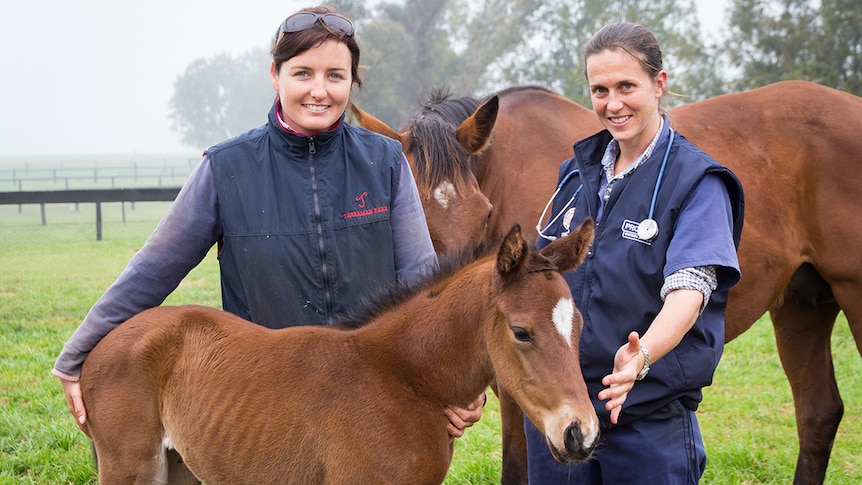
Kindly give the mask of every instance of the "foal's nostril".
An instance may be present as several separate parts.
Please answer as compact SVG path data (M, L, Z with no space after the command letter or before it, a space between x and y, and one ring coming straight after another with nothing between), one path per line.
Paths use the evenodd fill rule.
M584 437L580 427L577 423L571 423L566 429L564 435L564 444L567 452L572 453L581 451L583 447Z

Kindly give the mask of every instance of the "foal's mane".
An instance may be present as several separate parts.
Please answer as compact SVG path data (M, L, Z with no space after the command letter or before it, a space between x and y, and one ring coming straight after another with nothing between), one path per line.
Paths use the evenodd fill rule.
M474 113L481 103L478 99L466 96L454 98L445 90L435 90L425 104L411 113L406 124L400 131L409 133L408 145L412 152L415 166L417 187L424 197L428 197L431 191L445 181L452 181L456 192L460 192L466 185L466 178L471 170L466 152L456 138L455 131L462 122Z
M410 282L393 281L368 294L359 305L347 313L335 326L346 328L358 328L363 326L374 317L391 309L408 300L425 289L435 285L451 277L461 269L493 253L499 247L499 242L491 243L480 242L474 244L470 244L458 250L451 251L442 256L438 256L438 265L423 275Z
M352 310L336 323L337 327L349 329L362 327L375 317L403 303L424 290L442 283L449 279L463 268L486 257L496 254L503 240L502 236L491 242L480 242L468 245L458 250L450 251L439 257L439 262L436 268L411 283L406 283L395 281L381 287L364 298L358 307ZM525 269L527 272L558 271L557 267L549 260L540 254L534 245L530 245L528 263Z

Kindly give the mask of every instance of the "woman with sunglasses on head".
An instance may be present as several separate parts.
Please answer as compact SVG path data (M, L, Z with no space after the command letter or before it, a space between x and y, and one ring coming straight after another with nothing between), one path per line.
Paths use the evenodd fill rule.
M325 7L307 8L287 18L280 26L273 43L270 75L276 98L265 125L208 149L155 231L113 285L100 298L64 347L52 372L62 380L68 406L81 430L86 430L86 416L78 380L84 360L99 341L120 323L145 309L160 305L214 245L218 243L223 309L270 329L294 325L332 325L381 285L396 281L407 282L436 266L437 262L411 171L397 142L344 122L344 114L353 85L361 86L358 70L360 54L351 20ZM466 407L441 409L449 418L449 435L458 437L481 416L484 395Z
M671 119L660 107L667 88L667 73L663 68L661 48L653 34L640 25L623 22L605 26L590 39L585 52L585 72L595 113L605 130L574 145L574 157L562 163L549 224L540 230L540 246L567 233L588 216L596 221L595 239L585 263L565 275L584 320L579 352L583 373L601 425L601 438L591 461L567 466L555 463L535 427L526 420L530 484L697 484L705 469L706 455L695 412L702 397L702 388L710 384L723 349L725 307L729 289L741 278L736 253L743 222L742 186L734 175L671 128Z

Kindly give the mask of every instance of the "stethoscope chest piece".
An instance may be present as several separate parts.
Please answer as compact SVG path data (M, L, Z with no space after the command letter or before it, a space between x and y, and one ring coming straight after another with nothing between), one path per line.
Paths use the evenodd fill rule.
M654 219L648 218L641 222L638 226L637 231L637 235L639 239L646 241L650 241L654 239L657 235L659 230L657 222Z
M650 206L648 218L644 219L638 226L636 232L639 239L647 242L651 241L658 235L659 229L658 225L654 218L655 207L663 175L667 162L669 154L674 138L674 133L671 128L665 152L663 157L654 189Z

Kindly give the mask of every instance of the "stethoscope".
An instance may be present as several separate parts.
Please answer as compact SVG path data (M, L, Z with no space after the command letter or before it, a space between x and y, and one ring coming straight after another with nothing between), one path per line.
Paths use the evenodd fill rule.
M651 241L658 235L659 229L658 225L654 218L655 206L672 144L674 137L674 131L671 129L665 152L662 160L652 196L648 217L639 223L636 233L639 239L645 241ZM554 217L542 228L541 223L544 219L555 198L559 193L562 187L573 177L580 174L578 170L574 169L567 173L559 183L544 209L536 226L536 229L540 237L550 241L556 240L557 236L547 235L543 233L560 218L572 205L579 195L584 185L580 184L573 195Z

